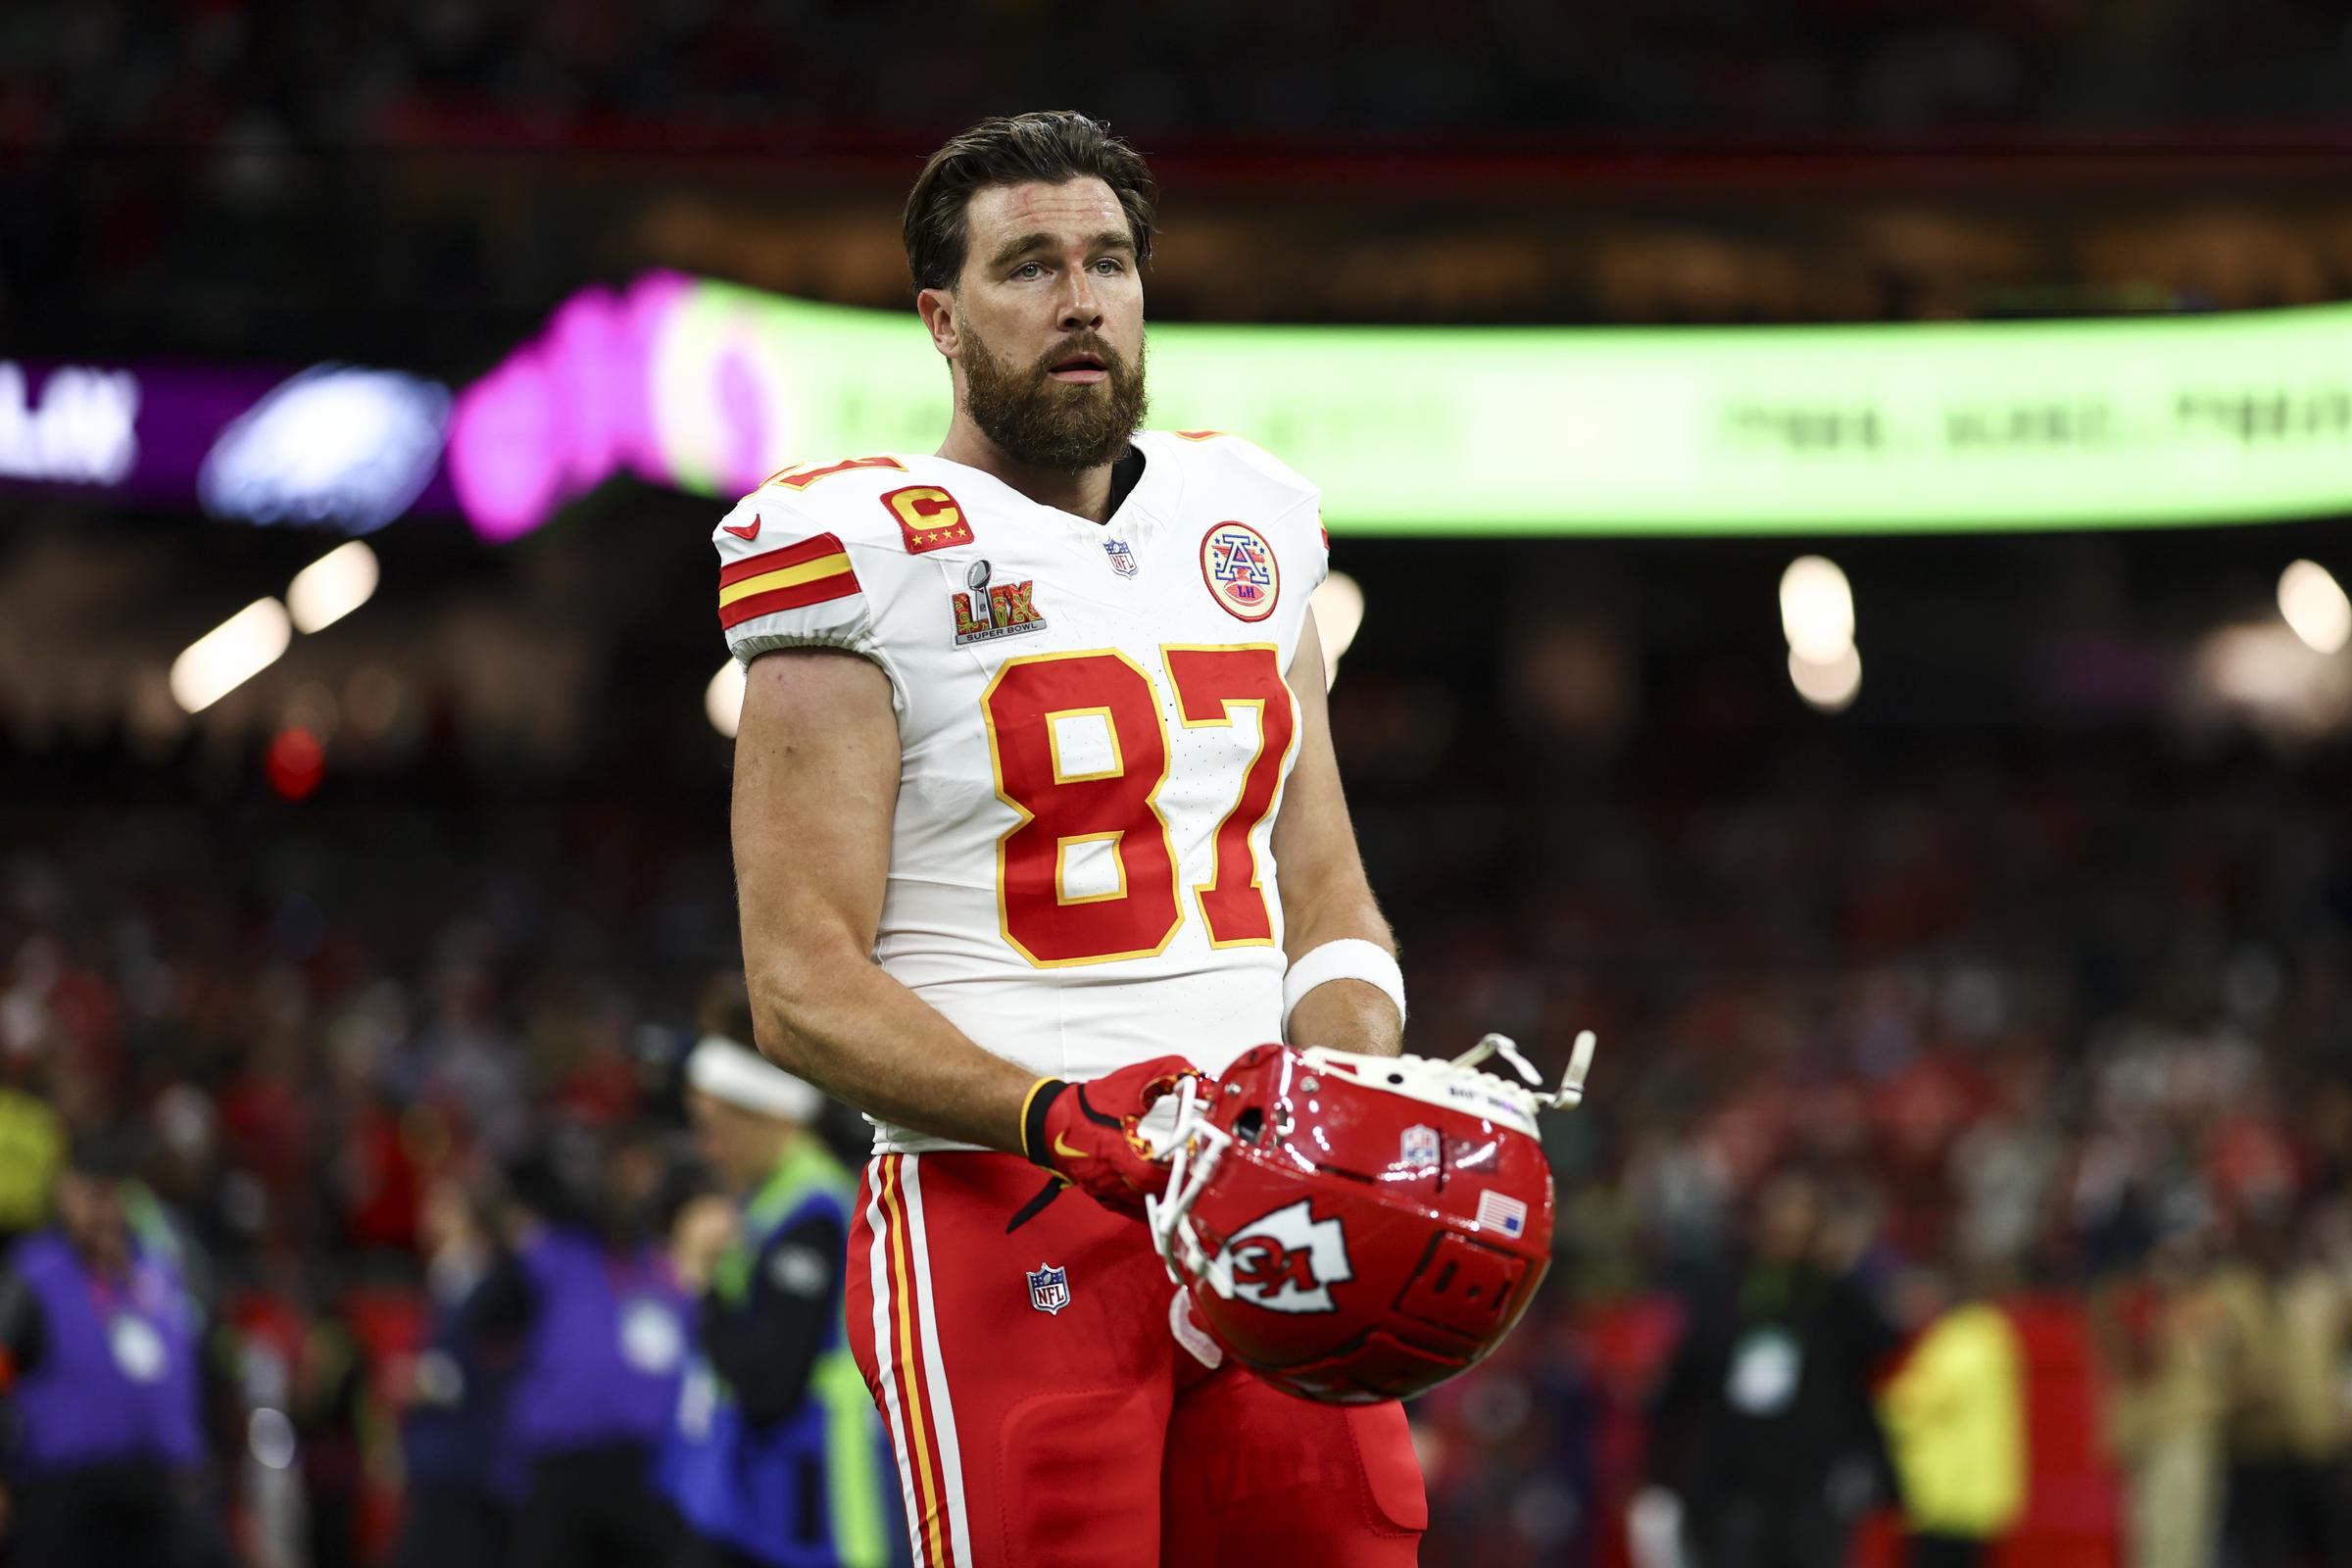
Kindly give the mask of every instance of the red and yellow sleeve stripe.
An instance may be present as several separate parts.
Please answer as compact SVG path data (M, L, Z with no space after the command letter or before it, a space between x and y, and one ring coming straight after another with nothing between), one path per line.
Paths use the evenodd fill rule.
M846 552L836 535L820 534L796 544L741 560L721 568L717 612L723 629L783 610L808 607L854 595L860 589Z

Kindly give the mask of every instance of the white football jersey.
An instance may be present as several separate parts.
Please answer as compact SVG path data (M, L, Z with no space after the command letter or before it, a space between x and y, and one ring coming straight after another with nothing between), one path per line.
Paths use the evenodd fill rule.
M719 614L732 653L746 663L767 651L814 645L848 649L875 661L891 681L904 760L876 954L881 966L987 1049L1039 1073L1080 1079L1171 1052L1214 1074L1248 1047L1278 1039L1285 959L1271 831L1298 745L1296 702L1285 678L1328 558L1315 488L1249 442L1212 432L1140 432L1143 476L1105 524L1036 503L984 471L930 456L895 455L785 469L742 501L712 534L721 560ZM898 1152L959 1147L877 1123L878 1148Z

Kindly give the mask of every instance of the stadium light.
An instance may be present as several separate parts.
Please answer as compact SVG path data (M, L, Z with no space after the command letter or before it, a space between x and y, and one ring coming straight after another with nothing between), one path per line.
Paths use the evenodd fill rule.
M335 549L299 572L289 586L286 602L294 628L304 634L315 633L366 604L378 585L380 570L376 556L368 545L355 539Z
M2334 655L2352 640L2352 600L2326 567L2308 560L2297 560L2285 568L2278 581L2277 593L2280 614L2298 638L2313 651L2323 655Z
M1324 662L1327 691L1335 680L1340 660L1352 643L1363 621L1366 600L1359 583L1347 573L1332 571L1311 598L1311 609L1316 620Z
M1855 618L1854 604L1848 579L1836 563L1819 556L1802 556L1790 564L1781 578L1779 596L1783 627L1792 655L1811 664L1826 667L1834 665L1854 647Z
M711 725L723 736L732 739L737 735L747 683L745 666L730 658L712 676L706 689L706 712Z
M281 657L291 639L288 613L275 598L257 601L189 646L174 662L169 677L172 697L185 711L194 713L212 705Z
M1792 649L1788 658L1789 677L1798 694L1809 706L1826 712L1841 711L1853 702L1861 685L1862 667L1858 652L1849 642L1841 654L1832 661L1812 662Z

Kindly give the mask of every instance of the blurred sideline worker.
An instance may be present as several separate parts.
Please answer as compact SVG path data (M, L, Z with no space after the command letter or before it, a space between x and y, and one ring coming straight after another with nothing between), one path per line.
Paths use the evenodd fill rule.
M514 1250L480 1289L470 1312L472 1332L519 1346L506 1433L528 1470L515 1532L514 1560L522 1568L635 1568L666 1560L675 1543L674 1518L653 1484L653 1464L674 1419L693 1307L656 1235L663 1165L659 1150L644 1137L626 1131L607 1136L597 1172L555 1182L537 1196L538 1218L522 1225Z
M1168 1177L1138 1126L1157 1098L1269 1041L1394 1056L1405 1019L1401 971L1361 864L1334 756L1312 595L1329 569L1316 486L1250 442L1212 430L1145 431L1145 290L1157 185L1141 156L1082 113L1053 111L980 122L942 146L913 184L902 223L917 313L954 389L953 415L936 453L813 454L745 497L717 526L719 621L747 678L735 761L732 826L746 967L764 1054L874 1118L877 1137L851 1241L848 1315L860 1367L891 1435L916 1560L964 1568L1260 1561L1296 1568L1404 1568L1427 1526L1427 1503L1402 1406L1313 1404L1262 1383L1187 1328L1142 1214Z
M1687 1330L1652 1404L1646 1487L1629 1521L1646 1563L1672 1562L1678 1544L1699 1568L1843 1568L1855 1527L1871 1509L1889 1499L1890 1474L1868 1382L1874 1366L1894 1348L1892 1330L1851 1275L1847 1259L1822 1256L1823 1196L1812 1178L1791 1171L1774 1177L1758 1195L1747 1254L1690 1303Z
M66 1147L62 1120L45 1100L5 1083L0 1083L0 1245L41 1224L45 1202Z
M394 1559L396 1568L504 1568L512 1547L514 1515L523 1480L514 1447L506 1442L507 1403L514 1373L513 1347L491 1346L467 1331L467 1309L494 1262L490 1227L468 1194L454 1180L436 1181L424 1196L419 1229L426 1251L426 1286L430 1303L429 1343L417 1357L401 1432L406 1491L403 1529Z
M2310 1225L2301 1236L2284 1214L2250 1224L2244 1262L2224 1269L2216 1283L2235 1330L2237 1382L2227 1431L2230 1463L2225 1532L2230 1561L2245 1568L2352 1563L2352 1522L2346 1518L2347 1377L2352 1368L2352 1260L2342 1250L2340 1214Z
M885 1509L880 1425L847 1344L843 1304L847 1241L856 1182L812 1130L823 1097L733 1039L706 1035L686 1060L687 1109L702 1156L735 1196L699 1198L682 1209L673 1232L673 1256L681 1282L702 1298L701 1332L662 1468L662 1483L693 1538L680 1562L715 1568L883 1568L896 1522Z
M2224 1430L2239 1354L2236 1334L2208 1257L2202 1228L2182 1225L2158 1237L2132 1289L2104 1303L2100 1318L2115 1378L2109 1420L2113 1446L2127 1469L2129 1559L2133 1568L2211 1568L2219 1548Z
M2013 1527L2024 1508L2027 1482L2021 1350L2006 1313L1985 1300L1956 1303L1931 1322L1879 1396L1911 1540L1910 1568L1975 1568L1984 1560L1988 1544Z
M133 1233L121 1192L131 1166L126 1150L86 1142L75 1145L54 1183L55 1223L25 1236L8 1252L0 1278L0 1392L13 1433L5 1467L13 1525L11 1568L89 1568L102 1564L137 1564L144 1568L209 1568L227 1559L204 1492L198 1316L169 1251Z

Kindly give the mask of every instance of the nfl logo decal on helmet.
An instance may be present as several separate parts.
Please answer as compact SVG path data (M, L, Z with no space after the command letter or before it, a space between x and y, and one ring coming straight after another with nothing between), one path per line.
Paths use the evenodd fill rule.
M1055 1315L1070 1303L1071 1296L1065 1268L1042 1263L1038 1270L1026 1274L1032 1307L1039 1311Z
M1195 1319L1216 1346L1275 1388L1326 1403L1366 1403L1417 1395L1477 1363L1504 1339L1526 1309L1549 1265L1554 1191L1538 1131L1539 1112L1580 1103L1593 1043L1580 1034L1562 1089L1546 1095L1477 1067L1497 1054L1533 1084L1536 1074L1508 1040L1494 1035L1451 1062L1263 1045L1242 1054L1215 1083L1181 1083L1166 1194L1147 1204L1154 1240Z
M1242 620L1251 622L1262 620L1272 613L1279 597L1280 566L1272 546L1258 530L1241 521L1226 521L1213 526L1203 537L1200 551L1202 575L1212 595L1223 608Z

